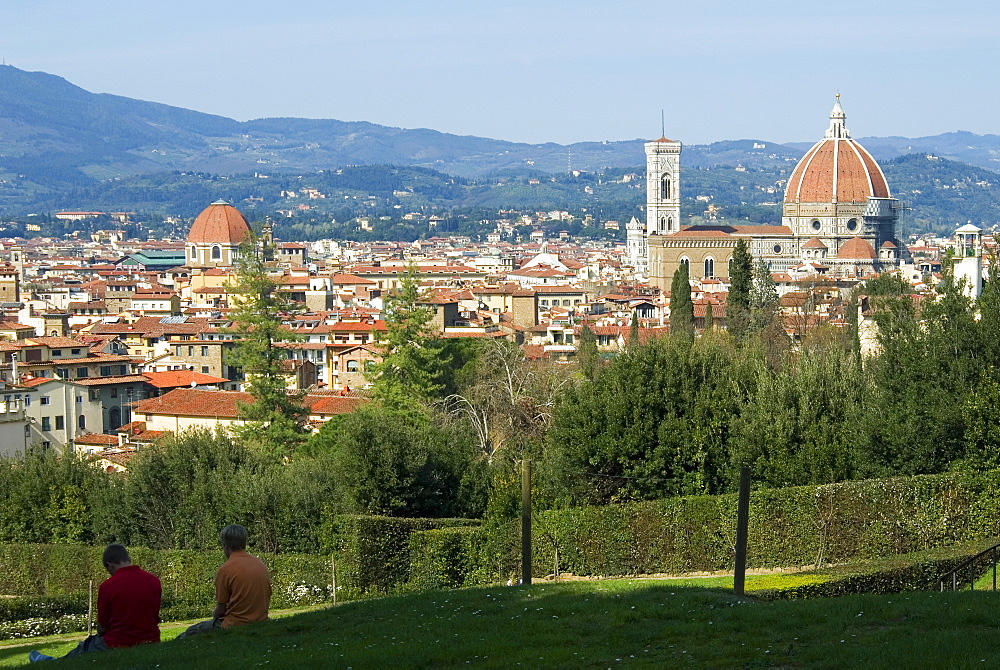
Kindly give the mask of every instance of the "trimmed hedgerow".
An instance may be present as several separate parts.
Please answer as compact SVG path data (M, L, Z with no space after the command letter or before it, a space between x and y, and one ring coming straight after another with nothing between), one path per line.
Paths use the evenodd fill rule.
M922 551L825 569L802 574L804 578L815 578L805 583L794 583L788 586L778 586L770 589L756 581L751 595L767 600L824 597L863 593L883 594L936 588L938 579L944 574L956 568L983 549L982 543L963 545L951 548ZM970 577L979 576L989 560L984 557L981 563L958 577L959 586L968 585Z
M337 567L337 594L349 598L372 592L387 592L395 589L410 579L410 538L414 532L443 528L475 525L480 521L464 519L425 519L347 515L334 515L325 520L322 526L320 544L323 549L334 554Z
M748 543L748 568L763 568L839 564L904 554L1000 536L1000 470L983 473L962 472L755 491L751 495ZM539 511L533 517L533 575L540 576L559 570L582 575L615 576L725 570L734 568L737 496L694 496L619 505ZM503 580L519 573L520 524L515 522L486 524L481 543L455 559L465 564L466 584Z
M411 534L409 542L410 555L408 588L420 590L439 588L457 588L466 584L476 567L476 557L484 537L483 529L479 527L453 527L422 531L418 531Z
M92 580L95 588L108 576L101 562L102 547L87 547L72 545L0 545L0 562L5 568L0 574L0 594L16 598L0 598L0 621L12 621L16 619L47 619L86 612L87 594ZM221 551L161 550L135 548L130 551L134 562L160 578L163 586L162 618L184 618L209 614L214 606L214 576L225 557ZM326 556L295 554L259 554L270 570L272 582L272 608L281 608L324 602L332 598L330 559Z

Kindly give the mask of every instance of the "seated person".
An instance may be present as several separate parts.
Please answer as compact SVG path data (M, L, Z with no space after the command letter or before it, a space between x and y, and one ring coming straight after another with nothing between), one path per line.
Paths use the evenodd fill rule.
M100 585L98 593L97 633L88 637L64 657L74 657L85 653L160 641L159 622L159 612L161 601L161 583L157 577L132 564L128 550L121 544L109 544L103 552L103 565L111 576ZM29 654L30 661L34 662L54 659L33 649Z
M193 625L180 635L178 639L202 632L222 628L226 628L254 622L267 620L271 591L269 573L264 563L258 558L246 552L247 532L243 526L231 523L220 531L220 543L227 558L216 574L216 605L212 619Z

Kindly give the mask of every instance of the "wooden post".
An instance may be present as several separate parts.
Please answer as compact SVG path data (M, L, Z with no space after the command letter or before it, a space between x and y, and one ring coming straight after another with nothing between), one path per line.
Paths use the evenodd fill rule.
M337 603L337 584L336 569L335 560L334 556L331 556L331 566L332 588L332 596L333 604L336 605Z
M87 627L87 635L90 636L92 632L93 612L93 580L89 580L88 597L88 604Z
M735 554L734 589L734 593L740 596L744 595L746 566L748 525L749 499L751 480L749 467L741 467L738 500L736 541Z
M522 559L522 575L521 584L526 585L532 584L532 558L531 535L531 467L529 458L524 458L522 462L522 521L521 525Z

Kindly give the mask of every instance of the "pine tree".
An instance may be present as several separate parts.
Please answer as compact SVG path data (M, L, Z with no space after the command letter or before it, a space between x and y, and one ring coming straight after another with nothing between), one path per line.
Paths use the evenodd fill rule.
M268 452L278 455L288 455L305 439L306 433L303 427L304 411L299 402L301 394L288 393L285 363L288 357L288 351L275 345L297 339L296 335L282 323L283 316L295 310L294 305L277 290L278 282L268 276L264 250L253 237L241 246L236 263L237 283L227 287L235 297L235 307L230 314L233 324L230 330L238 339L229 357L230 364L241 369L245 377L244 389L253 397L253 402L239 405L239 417L248 423L239 432L242 438Z
M398 290L385 300L384 313L386 332L381 345L382 361L373 367L371 378L374 384L374 398L391 406L400 407L431 400L443 387L440 381L443 367L449 362L442 359L442 349L432 336L429 325L434 315L434 307L420 303L421 293L415 269L411 266L402 276Z
M671 333L688 338L694 337L694 325L693 304L687 264L683 262L674 273L671 286L670 319Z
M704 329L706 332L711 331L714 327L714 315L713 306L710 301L706 306Z

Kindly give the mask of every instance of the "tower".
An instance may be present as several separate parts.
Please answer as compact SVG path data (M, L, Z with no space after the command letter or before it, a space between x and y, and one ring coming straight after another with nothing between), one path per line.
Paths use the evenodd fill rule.
M628 260L633 267L635 267L638 274L644 275L648 275L648 258L647 241L645 231L645 225L633 216L626 226L627 235L626 240L626 250Z
M654 141L645 143L647 191L646 206L646 235L663 235L677 232L680 228L680 155L682 146L680 142L662 137Z
M956 241L954 269L954 277L956 281L964 282L964 290L969 297L976 299L981 295L983 286L982 230L969 222L957 230L955 236Z

